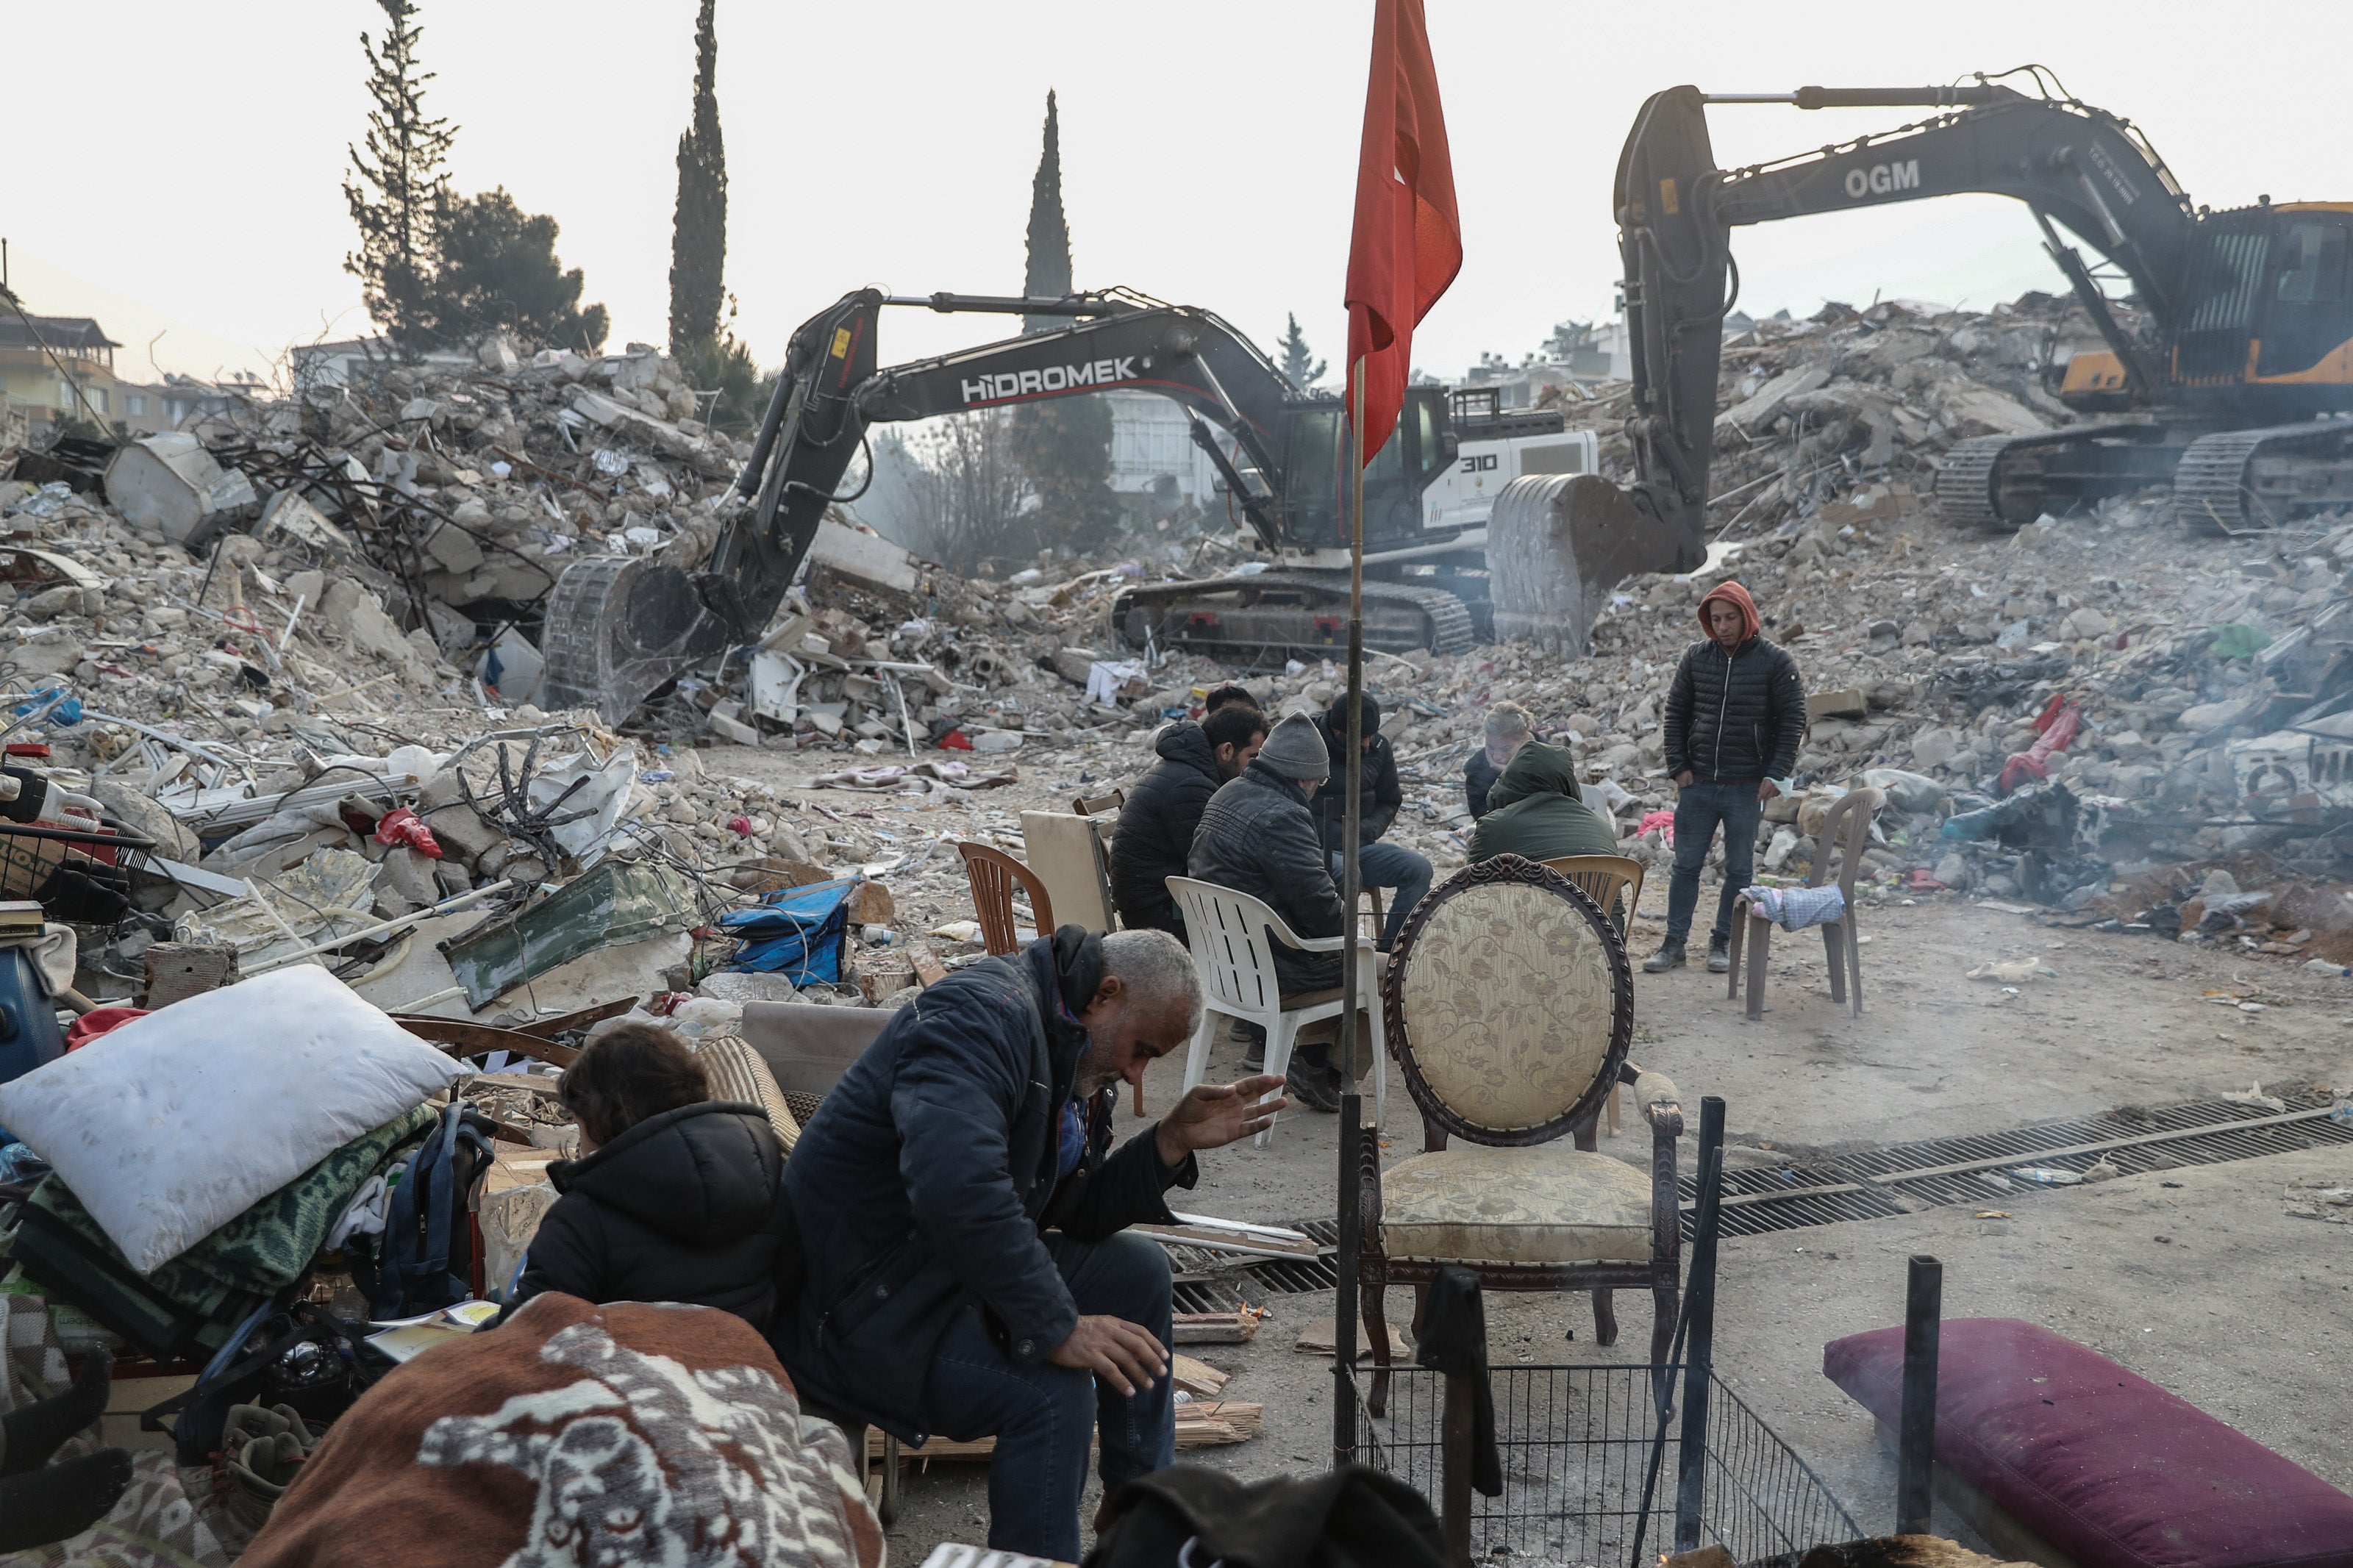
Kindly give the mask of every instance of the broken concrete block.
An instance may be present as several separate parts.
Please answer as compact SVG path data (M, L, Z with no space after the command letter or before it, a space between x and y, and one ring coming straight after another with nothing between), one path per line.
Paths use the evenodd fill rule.
M206 543L221 526L247 516L258 499L250 482L242 472L223 469L191 432L170 432L142 438L118 449L108 462L103 479L107 499L134 528L157 530L172 542L192 549Z
M1810 694L1807 699L1807 711L1810 719L1831 717L1862 719L1869 717L1868 693L1862 689L1851 687Z
M1963 749L1959 739L1952 730L1939 727L1925 730L1915 735L1912 742L1912 755L1915 766L1924 771L1932 770L1950 763Z
M191 866L205 853L197 837L148 795L113 779L95 779L81 790L98 801L105 813L158 844L157 856Z
M819 523L808 557L813 566L824 566L843 578L872 587L904 594L913 594L920 581L910 552L877 536L824 519Z
M227 944L160 942L151 945L143 954L144 982L136 1001L138 1006L153 1011L189 997L237 984L240 975L237 948Z
M424 542L425 552L444 569L456 574L471 574L483 564L486 556L473 535L453 523L444 522Z
M758 746L763 737L755 728L737 719L714 712L708 716L708 722L714 735L733 743L747 746Z
M379 892L391 891L413 909L438 902L441 895L434 874L438 862L412 848L403 846L391 848L378 867L375 884Z
M1787 370L1766 383L1754 395L1715 417L1718 429L1736 426L1743 432L1753 434L1769 425L1790 397L1820 389L1829 382L1832 367L1820 361Z

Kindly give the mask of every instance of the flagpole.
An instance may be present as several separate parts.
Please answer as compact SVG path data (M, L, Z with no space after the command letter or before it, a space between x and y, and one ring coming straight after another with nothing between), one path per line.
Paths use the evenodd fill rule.
M1350 579L1342 883L1342 900L1345 910L1341 1028L1340 1172L1336 1249L1338 1281L1335 1317L1335 1464L1351 1463L1356 1457L1356 1352L1358 1318L1359 1184L1364 1132L1357 1084L1359 973L1357 931L1361 879L1359 839L1361 822L1363 653L1362 620L1366 358L1358 357L1350 379L1356 395L1349 421L1351 435Z

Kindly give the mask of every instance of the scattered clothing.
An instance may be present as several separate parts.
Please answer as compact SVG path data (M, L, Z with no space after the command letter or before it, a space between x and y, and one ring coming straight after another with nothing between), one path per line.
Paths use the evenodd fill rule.
M1744 889L1753 907L1786 931L1793 931L1841 920L1846 910L1843 889L1834 884L1812 888L1749 887Z
M540 1223L504 1318L541 1293L556 1292L587 1301L656 1300L711 1307L733 1313L765 1334L776 1304L774 1268L780 1235L781 1144L762 1106L752 1102L706 1101L648 1117L586 1157L551 1163L547 1175L560 1195Z
M1796 661L1786 650L1761 637L1756 608L1740 584L1726 582L1710 592L1700 603L1703 629L1708 603L1731 602L1742 610L1745 639L1730 652L1709 637L1691 646L1683 656L1671 685L1663 718L1664 767L1671 777L1688 771L1699 781L1712 783L1746 782L1752 789L1758 780L1788 776L1794 770L1806 723L1804 691Z
M1034 1371L1069 1335L1082 1311L1043 1232L1057 1228L1074 1243L1096 1244L1134 1222L1174 1224L1163 1194L1197 1181L1197 1161L1163 1165L1151 1123L1114 1152L1110 1145L1114 1083L1092 1099L1084 1154L1070 1177L1060 1176L1061 1131L1088 1037L1074 1017L1102 983L1101 939L1071 925L1021 951L961 969L901 1008L811 1116L784 1173L796 1233L781 1271L800 1276L793 1306L778 1312L771 1338L798 1385L814 1403L864 1417L909 1442L920 1442L953 1413L935 1403L934 1360L966 1309L978 1310L1008 1363Z
M1619 853L1614 826L1581 802L1575 755L1567 749L1531 741L1504 772L1488 797L1491 808L1472 830L1467 858L1474 864L1508 852L1538 861L1579 855L1613 855Z
M330 1250L340 1249L353 1237L382 1236L386 1224L389 1187L384 1175L372 1176L353 1197L343 1215L329 1230L323 1245Z
M885 1545L839 1427L807 1415L793 1385L761 1337L734 1315L705 1308L625 1301L599 1307L558 1293L539 1296L502 1328L460 1340L394 1369L334 1424L241 1560L244 1568L470 1568L500 1558L514 1563L662 1563L680 1568L730 1568L744 1563L828 1564L836 1568L881 1568Z
M1122 808L1110 851L1110 879L1113 903L1126 929L1157 929L1181 935L1180 915L1165 882L1168 876L1188 876L1188 857L1193 837L1210 798L1226 781L1202 726L1190 721L1178 721L1163 730L1155 744L1159 760L1134 785Z
M149 1009L122 1006L109 1006L96 1008L79 1016L66 1033L66 1049L69 1052L76 1050L128 1022L148 1015Z
M1188 854L1191 877L1261 899L1302 939L1340 936L1348 923L1308 801L1297 785L1279 773L1263 749L1247 770L1218 791L1204 812ZM1272 943L1271 955L1282 992L1323 990L1342 984L1337 953L1310 953Z

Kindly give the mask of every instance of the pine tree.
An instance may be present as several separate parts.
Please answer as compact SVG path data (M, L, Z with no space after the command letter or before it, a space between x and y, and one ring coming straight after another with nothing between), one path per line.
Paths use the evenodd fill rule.
M1113 433L1111 405L1098 395L1079 394L1018 406L1012 426L1013 447L1039 505L1026 516L1035 521L1036 534L1029 549L1058 544L1084 552L1105 541L1120 519L1120 505L1110 483L1110 450ZM1058 108L1050 90L1029 224L1024 293L1030 298L1061 298L1072 292L1072 261L1060 188ZM1025 317L1025 333L1053 330L1068 324L1067 317Z
M1322 379L1328 368L1327 362L1314 359L1306 342L1294 313L1289 313L1287 331L1278 344L1282 372L1296 388L1303 392Z
M673 355L682 357L696 344L716 342L720 332L726 218L726 180L723 147L714 87L715 61L714 0L702 0L696 34L697 61L691 128L680 137L677 157L678 179L670 282L670 342Z
M495 331L508 331L527 349L549 345L593 355L600 350L607 331L608 315L602 304L579 305L585 279L581 268L564 269L554 249L560 227L551 216L524 214L503 188L447 203L441 220L437 269L428 285L426 309L416 332L424 341L448 344L468 343Z
M1069 232L1061 196L1058 112L1055 94L1049 89L1041 156L1033 183L1033 200L1028 228L1024 297L1060 299L1072 291L1072 269ZM1063 318L1024 317L1024 332L1033 333L1066 324Z
M371 315L398 343L414 344L430 311L429 294L438 266L439 226L450 200L446 159L457 128L425 113L421 100L433 74L418 69L417 45L421 33L411 0L378 0L390 23L380 50L364 32L360 37L369 67L368 89L376 105L368 117L364 156L357 147L348 148L353 164L343 189L362 240L358 253L346 256L345 269L362 279L363 298Z

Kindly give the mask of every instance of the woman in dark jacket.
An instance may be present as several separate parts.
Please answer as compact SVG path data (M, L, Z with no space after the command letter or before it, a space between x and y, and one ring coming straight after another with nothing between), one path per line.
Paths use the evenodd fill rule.
M533 1238L506 1315L537 1294L554 1290L593 1302L639 1300L705 1305L733 1312L765 1334L776 1305L772 1268L778 1243L783 1151L766 1114L755 1104L712 1100L704 1068L677 1035L658 1026L630 1023L592 1040L561 1079L559 1095L581 1127L581 1158L552 1164L548 1174L560 1194Z

